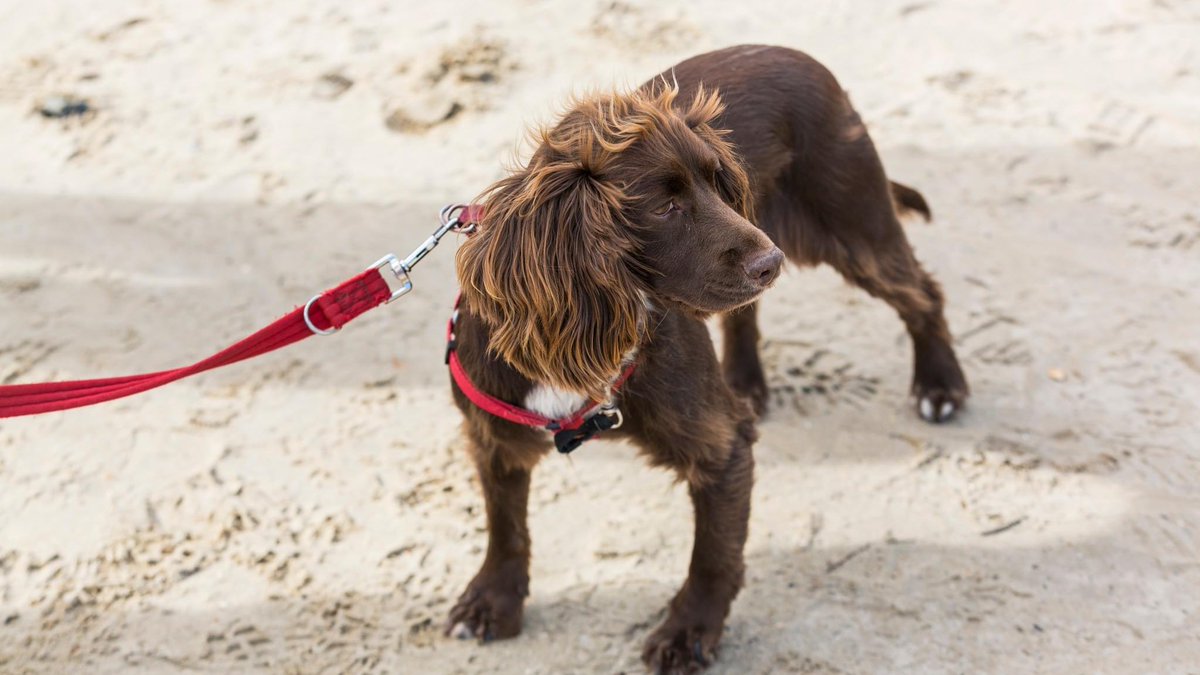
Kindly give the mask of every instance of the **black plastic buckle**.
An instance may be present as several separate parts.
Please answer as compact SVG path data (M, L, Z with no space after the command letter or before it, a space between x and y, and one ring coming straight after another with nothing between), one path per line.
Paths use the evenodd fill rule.
M568 454L575 450L585 441L589 440L601 432L613 428L617 423L617 415L601 411L584 421L582 425L575 429L557 431L554 435L554 442L559 453Z

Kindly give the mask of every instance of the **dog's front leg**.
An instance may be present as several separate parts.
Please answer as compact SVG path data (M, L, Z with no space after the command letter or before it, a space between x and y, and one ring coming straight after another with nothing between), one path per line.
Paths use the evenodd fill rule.
M732 602L743 584L744 574L743 550L747 536L754 462L752 451L753 433L751 421L740 424L732 446L727 453L722 452L724 462L706 470L695 465L680 468L688 481L695 514L695 540L688 576L683 586L670 602L666 619L646 640L642 658L650 669L659 673L692 673L708 665L716 657L716 649Z
M757 323L758 301L747 306L733 310L722 316L723 344L724 353L721 363L726 382L736 393L748 399L756 413L761 416L766 412L769 400L769 391L760 358L759 347L760 336Z
M529 582L530 539L527 523L527 506L532 466L540 455L508 451L474 441L472 451L485 501L489 538L485 559L479 571L451 610L446 630L447 634L464 639L473 637L483 641L514 637L521 632L524 601L528 594Z

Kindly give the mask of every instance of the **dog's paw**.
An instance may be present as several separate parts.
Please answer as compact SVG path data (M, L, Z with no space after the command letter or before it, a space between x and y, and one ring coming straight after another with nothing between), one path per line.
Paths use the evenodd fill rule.
M527 594L527 581L502 578L487 580L476 577L450 611L444 634L457 639L474 639L483 642L514 637L521 632L524 600Z
M701 624L694 624L669 618L647 638L643 649L642 658L649 671L661 675L671 675L697 673L703 670L716 660L721 630L708 628Z
M964 375L952 348L947 344L941 344L919 353L915 365L914 378L912 390L916 400L916 410L922 419L931 423L940 423L948 421L963 408L969 393L969 389Z
M922 419L931 423L941 423L950 420L963 406L965 399L965 394L945 391L941 389L923 391L917 395L917 412Z

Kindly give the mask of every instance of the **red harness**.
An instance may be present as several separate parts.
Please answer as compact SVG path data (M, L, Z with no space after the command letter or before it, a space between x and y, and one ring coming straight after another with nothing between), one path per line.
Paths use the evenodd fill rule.
M475 406L492 415L513 423L531 427L541 428L554 432L555 445L560 453L569 453L601 432L619 427L624 419L620 410L613 405L595 401L590 402L568 417L553 419L527 409L519 407L494 397L480 390L470 379L457 356L455 329L461 292L454 302L454 311L448 322L446 362L456 385ZM613 399L636 368L636 363L630 363L612 384L611 392Z

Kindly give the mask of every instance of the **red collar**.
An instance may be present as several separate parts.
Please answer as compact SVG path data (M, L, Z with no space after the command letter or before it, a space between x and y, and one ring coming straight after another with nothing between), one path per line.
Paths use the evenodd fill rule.
M519 407L494 397L482 391L471 381L456 354L455 326L461 292L454 302L455 311L448 322L446 363L457 386L472 403L485 412L513 423L531 427L542 428L555 432L555 442L559 452L568 453L577 448L582 442L591 438L600 432L621 426L622 418L621 412L614 407L606 407L600 402L592 401L568 417L556 419L549 418L533 411ZM614 396L633 373L637 363L630 363L614 382L611 391Z

